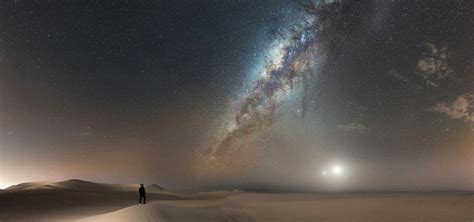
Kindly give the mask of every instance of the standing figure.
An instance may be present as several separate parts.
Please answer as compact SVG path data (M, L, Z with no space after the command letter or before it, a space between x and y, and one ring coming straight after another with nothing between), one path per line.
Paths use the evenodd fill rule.
M142 183L139 189L139 193L140 197L139 199L139 203L142 203L142 198L143 200L143 204L146 204L146 196L145 189L143 184Z

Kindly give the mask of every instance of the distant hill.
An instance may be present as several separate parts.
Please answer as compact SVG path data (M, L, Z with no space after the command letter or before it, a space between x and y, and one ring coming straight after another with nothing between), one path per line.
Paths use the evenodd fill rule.
M43 181L39 182L32 182L22 183L15 185L10 186L4 189L6 191L10 191L25 190L48 187L47 186L53 182L47 181Z
M103 191L115 191L136 192L140 186L137 184L114 184L98 183L76 179L69 180L58 182L33 182L23 183L16 185L11 186L5 189L5 191L20 191L27 190L50 189L61 189L80 190ZM145 186L146 191L150 193L157 193L166 192L167 190L155 184Z
M147 192L158 192L165 191L167 190L162 187L156 184L152 184L150 185L145 186L146 193Z

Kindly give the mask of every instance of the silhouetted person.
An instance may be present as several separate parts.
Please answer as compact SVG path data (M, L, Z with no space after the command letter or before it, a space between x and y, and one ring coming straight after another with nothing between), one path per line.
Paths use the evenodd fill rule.
M143 200L143 204L146 204L146 196L145 189L143 185L142 183L139 189L139 194L140 196L139 203L142 203L142 198Z

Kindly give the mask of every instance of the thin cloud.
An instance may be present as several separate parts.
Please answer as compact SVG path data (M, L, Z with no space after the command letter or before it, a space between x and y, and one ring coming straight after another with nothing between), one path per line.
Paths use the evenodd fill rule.
M431 110L436 112L443 113L450 117L450 118L457 119L462 119L466 122L474 122L474 94L465 94L455 98L457 99L450 103L443 102L439 103L433 107L432 108Z
M348 132L363 133L368 129L363 125L360 123L350 123L348 124L339 124L337 127L337 128Z
M425 79L427 84L434 87L438 87L440 80L444 79L454 72L447 62L448 56L449 55L447 47L440 48L433 44L427 42L426 47L428 52L425 52L423 57L418 60L417 64L417 68L419 72L419 75Z

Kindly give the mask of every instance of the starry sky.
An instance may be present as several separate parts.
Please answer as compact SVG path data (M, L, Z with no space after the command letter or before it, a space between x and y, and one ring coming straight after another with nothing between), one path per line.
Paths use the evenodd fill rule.
M110 183L156 183L174 190L259 189L326 191L474 190L474 2L468 0L450 1L358 1L354 0L332 1L217 1L98 1L94 0L72 1L66 4L57 1L13 0L0 2L0 187L28 181L63 180L74 178Z

